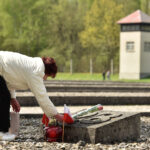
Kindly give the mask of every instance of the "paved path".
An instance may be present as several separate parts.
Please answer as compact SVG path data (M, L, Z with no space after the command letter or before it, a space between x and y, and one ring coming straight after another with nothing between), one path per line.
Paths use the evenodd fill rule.
M117 97L115 96L122 97L136 97L134 96L139 97L150 97L150 92L147 93L143 92L48 92L48 95L51 96L63 96L61 97L66 96L84 96L82 97L89 96L103 96L110 97L108 96ZM17 92L16 95L19 96L32 96L34 95L30 92Z
M150 114L150 105L124 105L123 106L121 105L116 106L115 104L115 106L111 105L110 105L105 106L104 104L103 109L106 110L118 111L131 112L139 112L146 113ZM21 107L20 115L21 114L42 114L43 112L41 108L39 107ZM68 106L72 114L73 113L74 113L81 110L92 107L90 106ZM65 109L61 106L58 106L57 109L60 113L63 113L63 109Z

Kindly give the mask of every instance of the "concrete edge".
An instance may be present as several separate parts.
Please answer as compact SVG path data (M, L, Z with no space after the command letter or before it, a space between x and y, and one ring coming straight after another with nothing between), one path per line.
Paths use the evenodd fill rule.
M39 114L41 113L37 114L20 114L20 118L41 118L42 119L43 114ZM142 116L149 117L150 116L150 112L133 112L135 113L139 113L141 117ZM130 112L129 111L129 113L130 113Z

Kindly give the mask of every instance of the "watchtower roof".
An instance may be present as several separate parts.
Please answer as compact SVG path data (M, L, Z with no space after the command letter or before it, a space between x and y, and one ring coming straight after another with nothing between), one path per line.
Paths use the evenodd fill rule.
M121 19L116 23L121 24L133 24L136 23L134 24L139 23L150 23L150 16L149 16L141 11L142 10L138 10Z

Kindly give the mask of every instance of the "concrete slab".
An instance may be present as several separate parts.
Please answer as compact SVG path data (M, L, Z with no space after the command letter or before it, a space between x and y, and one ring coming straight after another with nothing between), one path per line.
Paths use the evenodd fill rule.
M131 85L142 86L146 86L150 85L150 83L144 82L129 82L113 81L109 81L93 80L59 80L53 79L55 80L47 80L43 82L46 84L53 84L58 85L56 84L61 85L59 84L65 85L63 84L67 85L68 83L68 85L72 84L73 85L78 85L76 84L81 85L115 85L113 84L118 85L126 85L126 86L130 85L133 86Z
M72 141L73 142L77 142L80 140L82 140L89 143L111 143L125 141L132 140L136 140L140 135L140 114L138 113L117 112L109 111L100 111L95 113L96 114L91 113L80 118L78 118L78 121L71 125L65 125L65 141L68 142Z
M132 105L145 104L150 104L150 93L139 93L121 92L98 92L100 93L94 92L79 92L75 93L71 92L56 92L52 93L48 92L48 94L53 103L57 106L64 105L62 104L73 105L95 105L99 103L105 105L129 105L134 104ZM24 106L38 106L38 104L35 98L31 92L18 92L17 94L17 98L21 105Z
M150 113L150 105L133 105L135 106L131 105L121 105L115 106L117 105L113 106L115 105L103 105L103 109L106 111L118 111L129 112L144 113ZM21 106L20 114L43 114L43 112L41 108L42 107L23 107ZM73 113L74 113L78 111L82 111L81 110L90 108L94 105L75 106L70 106L70 105L68 106L72 114ZM63 113L64 111L64 107L62 106L58 106L56 107L58 111L58 112Z

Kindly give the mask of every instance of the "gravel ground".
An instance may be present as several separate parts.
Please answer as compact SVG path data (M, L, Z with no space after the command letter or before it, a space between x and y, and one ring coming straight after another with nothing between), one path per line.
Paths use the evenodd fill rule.
M141 134L140 138L136 141L132 142L133 141L130 141L126 143L125 142L112 144L100 144L102 143L94 144L90 144L83 142L85 141L80 141L77 143L62 143L52 142L54 143L45 142L40 131L40 127L41 119L37 118L32 118L28 119L22 118L20 120L20 130L18 138L14 141L12 142L0 141L0 150L9 150L7 149L14 150L79 150L77 149L82 150L149 150L150 148L150 117L141 117Z

